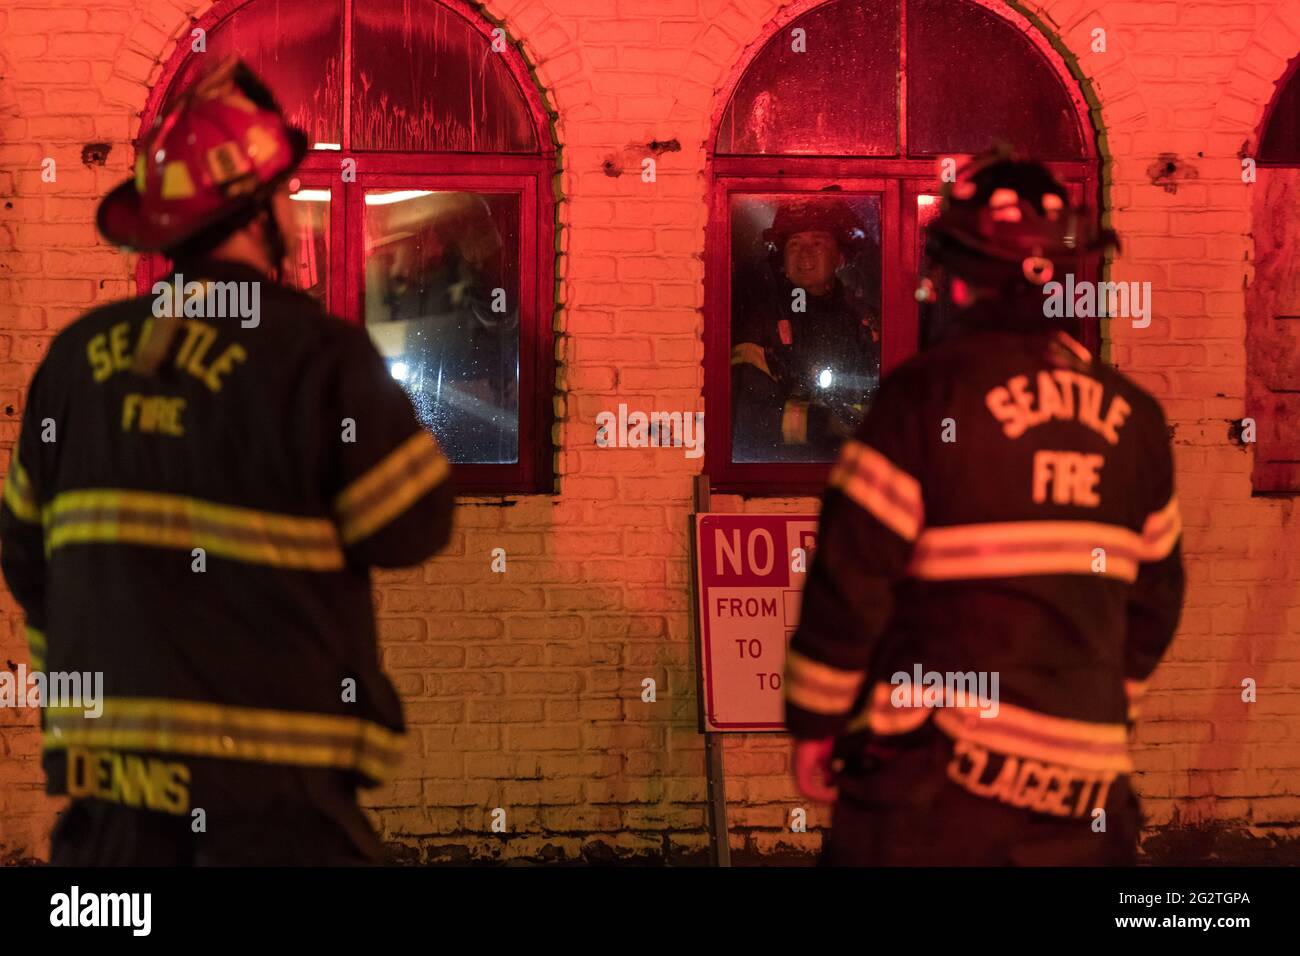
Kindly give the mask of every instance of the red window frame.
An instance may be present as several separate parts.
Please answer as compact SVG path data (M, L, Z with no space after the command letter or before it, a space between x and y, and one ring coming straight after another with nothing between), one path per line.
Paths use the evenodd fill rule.
M938 157L907 156L906 75L906 0L899 0L902 19L898 157L829 157L783 154L717 154L716 146L723 117L750 65L775 35L827 0L797 0L777 16L732 69L715 103L706 158L709 210L705 247L705 396L709 425L706 429L704 470L714 491L755 496L803 496L820 494L826 485L832 463L738 463L731 461L731 319L730 196L738 192L881 192L882 328L881 373L885 374L917 351L920 309L914 297L919 266L917 195L939 193ZM962 0L983 6L1029 37L1064 84L1074 106L1085 158L1046 163L1094 219L1100 213L1100 167L1089 105L1063 58L1024 17L981 0ZM1099 323L1095 320L1084 325L1084 345L1096 354L1100 345ZM1090 281L1100 275L1101 262L1088 260L1082 276Z
M497 494L553 493L554 489L552 430L554 382L553 315L555 304L556 208L552 182L557 171L557 148L551 133L551 115L520 51L512 40L501 54L530 112L539 146L536 154L352 150L349 108L352 66L351 25L355 0L342 0L343 139L340 150L310 150L296 174L303 187L331 190L328 309L338 316L359 324L363 322L362 296L364 288L363 202L365 190L391 188L455 189L520 195L520 301L518 462L507 464L457 464L454 468L458 492ZM137 152L192 53L184 39L169 59L145 104L135 145ZM430 0L461 16L490 44L497 26L464 0ZM194 25L210 34L246 5L266 0L220 0ZM136 266L137 288L148 288L168 268L164 256L144 253ZM355 159L355 180L344 182L340 174L342 160Z

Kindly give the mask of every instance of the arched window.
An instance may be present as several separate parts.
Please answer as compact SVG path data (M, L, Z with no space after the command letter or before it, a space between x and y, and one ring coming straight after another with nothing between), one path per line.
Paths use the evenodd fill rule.
M819 492L845 423L860 415L881 375L915 351L925 332L914 294L923 245L922 230L934 212L944 161L1007 141L1025 156L1046 161L1078 201L1096 210L1098 159L1087 105L1060 56L1029 23L1007 9L975 0L803 0L785 11L732 74L717 105L709 161L711 203L706 256L706 393L712 426L706 432L706 469L719 490L761 494ZM1096 345L1097 329L1086 329L1087 344Z
M1257 177L1251 190L1254 251L1254 277L1247 292L1247 416L1256 426L1253 477L1253 491L1263 494L1300 494L1300 255L1300 106L1300 57L1295 58L1285 72L1267 109L1257 139Z
M233 52L241 55L273 89L292 122L306 130L313 144L294 185L301 253L290 266L290 281L321 299L335 314L366 325L394 378L402 382L421 417L457 465L458 488L489 492L551 490L552 327L554 250L554 206L550 182L557 166L547 112L518 50L504 33L460 0L222 0L204 17L168 64L145 109L143 131L202 68ZM157 255L142 260L139 279L145 288L167 265Z
M1300 56L1292 61L1277 88L1273 101L1267 110L1259 139L1258 162L1265 165L1300 166Z

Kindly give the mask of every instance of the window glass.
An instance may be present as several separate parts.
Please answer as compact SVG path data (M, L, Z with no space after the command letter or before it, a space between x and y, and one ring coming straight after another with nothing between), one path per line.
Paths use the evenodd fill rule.
M364 209L365 273L364 323L394 376L408 390L422 424L431 429L453 463L512 463L518 460L519 279L520 203L518 195L408 189L367 190Z
M881 264L879 195L809 194L732 195L731 202L731 298L732 452L734 462L833 461L840 442L858 426L879 383L881 347Z
M311 143L341 143L342 131L341 3L337 2L303 3L298 0L262 0L245 5L224 20L205 38L205 52L192 54L171 87L172 96L188 87L200 72L230 54L240 55L274 93L290 123L305 130Z
M717 152L741 154L892 155L897 152L898 7L893 3L863 3L858 0L838 0L810 11L776 33L749 65L723 115L717 138Z
M488 39L450 9L425 0L369 0L354 5L353 42L354 101L350 115L353 148L417 151L507 152L538 152L538 143L529 109L500 53L494 52Z
M1030 40L1004 20L974 3L955 3L951 0L907 0L907 108L909 153L914 156L981 152L999 139L1009 142L1023 154L1042 160L1077 158L1082 152L1076 120L1077 113L1056 74Z
M928 301L921 301L918 306L919 318L918 342L922 348L935 344L943 338L951 324L953 306L942 296ZM917 205L917 227L919 276L926 276L929 270L929 261L926 253L927 227L937 216L940 209L941 197L934 194L921 194L916 197Z
M285 274L286 283L304 291L318 299L323 306L328 308L331 192L326 188L297 188L291 194L296 225L296 235L290 243L291 251Z

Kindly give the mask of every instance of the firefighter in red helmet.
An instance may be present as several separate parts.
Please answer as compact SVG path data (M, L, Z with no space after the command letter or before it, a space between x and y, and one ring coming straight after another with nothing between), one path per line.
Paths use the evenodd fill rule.
M849 284L842 276L851 257L876 265L879 257L859 254L874 245L863 224L843 198L817 196L788 200L778 206L771 226L762 234L769 251L768 275L738 286L733 310L732 381L732 445L735 461L832 461L840 443L858 425L878 382L880 367L879 276L868 276L866 282Z
M823 862L842 865L1125 864L1135 857L1141 815L1129 779L1128 730L1144 687L1174 635L1184 590L1170 437L1158 402L1092 354L1047 314L1044 289L1114 237L1091 226L1046 168L997 151L970 161L945 192L939 216L927 233L932 270L922 288L952 305L958 329L885 377L863 425L844 447L823 501L817 549L787 661L785 691L797 783L805 796L835 804Z
M453 506L448 464L361 327L330 316L312 298L277 282L292 224L288 180L307 150L304 134L286 124L271 94L242 63L230 58L197 81L145 136L133 179L112 191L99 208L99 229L114 245L167 253L175 268L146 295L96 308L58 335L32 380L0 507L2 573L25 615L34 670L83 675L90 683L70 699L50 699L42 706L43 760L50 792L72 798L51 834L52 861L61 864L335 864L379 862L383 846L358 805L356 789L388 779L403 756L404 728L399 697L379 666L369 568L418 564L446 543Z

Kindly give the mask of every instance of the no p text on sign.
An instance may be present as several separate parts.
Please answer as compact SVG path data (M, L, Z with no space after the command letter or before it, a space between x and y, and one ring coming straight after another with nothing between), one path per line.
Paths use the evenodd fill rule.
M815 546L817 518L807 515L700 514L695 516L695 567L703 732L778 731L784 730L782 688L786 649L798 622L802 589Z

